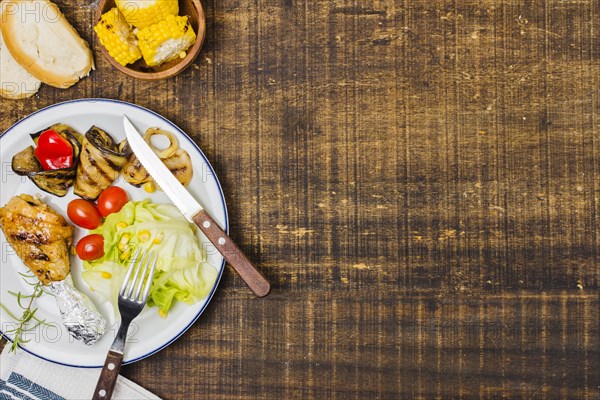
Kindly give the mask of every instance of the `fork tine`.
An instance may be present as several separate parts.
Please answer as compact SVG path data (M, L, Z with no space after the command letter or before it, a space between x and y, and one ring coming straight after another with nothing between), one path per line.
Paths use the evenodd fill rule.
M150 272L148 276L148 279L146 283L146 287L144 291L143 299L141 300L145 303L147 301L152 282L154 275L155 270L157 263L158 258L158 254L154 254L154 258Z
M139 300L139 296L146 279L148 270L150 266L153 253L151 252L147 254L147 258L145 260L143 264L143 267L140 267L140 270L144 269L143 270L142 274L136 289L135 296L131 297L132 299ZM148 279L150 279L151 275L148 275Z
M135 273L132 279L131 280L130 285L127 291L126 296L131 299L134 299L133 295L140 271L143 269L144 262L145 263L149 257L148 253L147 252L143 252L139 259L135 268ZM142 282L144 278L144 274L143 273L140 279L141 279Z
M131 276L133 270L138 261L138 259L140 255L141 249L138 249L132 258L131 262L123 282L122 286L120 290L119 295L123 296L128 285L129 280Z
M131 270L131 279L127 279L127 286L123 292L123 296L130 299L134 289L135 289L135 283L137 282L138 276L140 273L140 266L144 261L145 256L146 258L146 252L140 250L140 255L136 259L132 261L129 267Z

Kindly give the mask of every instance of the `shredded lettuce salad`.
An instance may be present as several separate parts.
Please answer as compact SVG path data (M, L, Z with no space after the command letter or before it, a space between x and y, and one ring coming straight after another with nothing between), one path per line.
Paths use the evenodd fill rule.
M218 271L206 261L206 256L200 247L198 238L188 222L173 205L155 204L148 200L138 202L130 201L117 213L110 214L99 228L89 232L101 234L104 238L104 256L97 260L83 262L83 278L92 290L101 294L110 300L116 311L118 295L130 261L138 249L148 249L158 254L158 261L148 302L148 306L156 306L160 315L166 317L169 310L176 301L193 304L207 296L214 285Z

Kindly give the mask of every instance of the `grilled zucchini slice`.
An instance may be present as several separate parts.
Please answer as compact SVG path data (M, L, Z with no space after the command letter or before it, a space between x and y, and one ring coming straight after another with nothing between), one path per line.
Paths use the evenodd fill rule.
M111 185L118 176L123 166L127 161L129 154L126 146L119 146L109 134L97 126L92 126L86 133L82 143L82 149L74 189L75 194L87 200L96 200L102 191Z
M144 135L144 139L150 146L165 165L178 180L185 186L190 182L193 176L193 172L191 159L187 151L179 147L177 140L174 134L163 129L157 128L149 128ZM121 172L124 180L136 187L140 187L149 182L154 182L151 176L139 161L133 152L129 157L127 162ZM164 149L157 149L151 142L151 138L156 135L166 137L169 142L169 146Z

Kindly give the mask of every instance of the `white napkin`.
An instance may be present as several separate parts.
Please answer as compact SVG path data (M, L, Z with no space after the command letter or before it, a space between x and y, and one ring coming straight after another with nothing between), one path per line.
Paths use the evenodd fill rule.
M10 342L4 348L0 357L0 400L61 400L65 399L72 400L91 400L101 369L97 368L79 368L63 366L43 360L31 355L20 349L9 354ZM119 375L113 394L113 399L121 399L125 400L160 399L160 398L124 377Z

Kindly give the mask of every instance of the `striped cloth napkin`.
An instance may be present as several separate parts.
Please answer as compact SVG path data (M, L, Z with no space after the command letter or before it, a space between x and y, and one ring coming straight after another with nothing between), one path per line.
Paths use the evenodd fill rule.
M84 399L88 400L92 397L101 369L67 367L43 360L31 355L20 349L13 353L9 353L10 344L5 346L0 357L0 400L75 400ZM119 375L113 395L113 399L160 399L160 398L124 377Z

